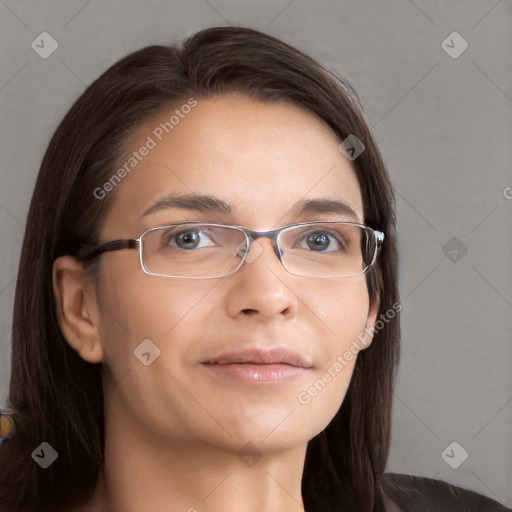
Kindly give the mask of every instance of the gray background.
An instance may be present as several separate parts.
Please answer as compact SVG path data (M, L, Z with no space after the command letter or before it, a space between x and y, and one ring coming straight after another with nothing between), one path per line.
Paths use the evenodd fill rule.
M58 122L85 87L122 55L151 43L171 43L210 25L241 25L263 30L301 48L350 81L361 96L374 133L396 188L401 242L401 290L403 301L403 353L395 399L393 437L388 470L434 477L473 489L512 506L512 393L510 332L512 323L511 264L512 159L510 144L512 137L511 37L512 6L510 1L425 1L415 0L369 1L329 1L293 0L256 2L225 0L161 1L26 1L0 0L1 42L0 110L2 121L0 144L0 404L6 400L9 377L11 313L19 255L30 197L43 153ZM47 60L40 57L30 45L45 30L57 40L59 47ZM454 440L469 454L468 459L455 470L445 462L458 463L463 452L456 446L444 460L441 454ZM455 37L441 43L456 30L470 46L455 59L445 49L455 53L462 47Z

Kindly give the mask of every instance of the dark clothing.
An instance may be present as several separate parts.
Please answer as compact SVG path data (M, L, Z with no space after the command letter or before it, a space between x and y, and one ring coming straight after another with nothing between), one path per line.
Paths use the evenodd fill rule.
M377 491L377 500L375 512L507 512L512 510L492 499L472 491L461 488L440 480L436 480L424 477L402 474L386 473L381 476Z

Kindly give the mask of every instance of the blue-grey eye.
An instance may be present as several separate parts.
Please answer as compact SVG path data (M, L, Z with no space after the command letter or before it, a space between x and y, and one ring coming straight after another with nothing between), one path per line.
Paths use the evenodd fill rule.
M197 231L187 231L189 232L181 233L176 236L176 244L178 247L188 249L197 247L200 238Z
M305 236L300 237L308 246L294 244L291 248L306 248L316 252L330 252L344 249L344 245L340 239L341 235L336 236L336 234L329 231L321 230L315 230L317 231L310 232Z
M208 229L199 229L195 228L193 229L186 229L178 232L174 229L167 231L162 237L161 245L168 247L176 247L185 250L191 250L214 246L215 245L211 237L212 235Z

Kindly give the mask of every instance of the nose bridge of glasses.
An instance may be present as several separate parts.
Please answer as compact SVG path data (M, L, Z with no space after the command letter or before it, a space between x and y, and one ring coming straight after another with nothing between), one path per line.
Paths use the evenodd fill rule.
M270 245L273 249L274 253L281 262L281 253L277 244L277 240L278 230L262 231L257 231L246 228L245 232L248 238L249 246L247 249L248 254L247 261L254 261L263 251L266 245Z

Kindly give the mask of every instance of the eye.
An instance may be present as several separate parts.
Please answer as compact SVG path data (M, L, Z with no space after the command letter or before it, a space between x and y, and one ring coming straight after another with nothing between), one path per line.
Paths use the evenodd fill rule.
M175 229L171 229L164 232L161 238L161 245L165 247L167 246L175 247L186 250L197 249L215 245L215 243L207 244L208 239L213 242L210 236L212 234L205 228L197 228L191 229L192 228L184 230L178 231Z
M292 249L297 248L308 248L316 252L330 252L338 250L344 250L345 248L341 234L331 230L324 230L326 229L319 230L317 230L308 232L300 236L300 239L307 244L307 247L301 246L296 242L292 245Z

